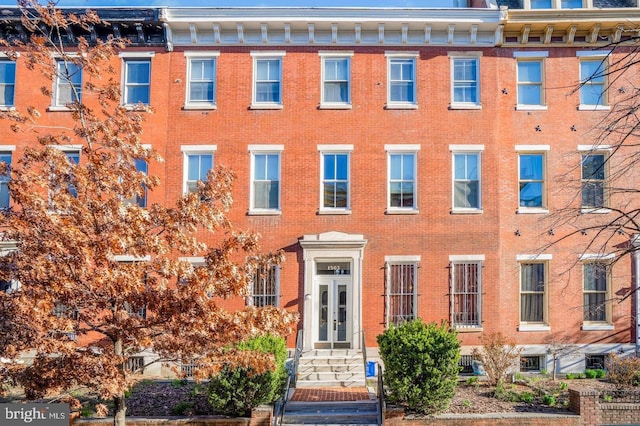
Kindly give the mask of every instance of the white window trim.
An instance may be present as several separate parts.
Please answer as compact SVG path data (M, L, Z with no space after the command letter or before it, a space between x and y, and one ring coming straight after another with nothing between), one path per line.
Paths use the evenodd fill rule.
M120 262L146 262L151 261L151 256L149 255L142 256L122 255L113 255L113 261Z
M0 52L0 60L4 61L9 62L9 61L14 63L14 97L12 105L0 105L0 111L10 111L15 110L15 88L17 84L18 73L17 72L17 61L9 57L6 53ZM17 52L16 58L20 56Z
M449 149L451 152L451 214L483 214L482 189L483 184L482 179L482 159L485 146L483 145L449 145ZM478 190L479 204L478 208L455 207L455 154L475 154L479 156L478 183L479 181Z
M515 150L518 156L518 184L520 183L520 179L519 175L520 171L520 154L540 154L544 156L543 183L544 181L543 190L543 207L524 207L519 205L520 200L518 196L518 214L549 214L548 199L548 171L547 173L548 165L548 156L547 154L550 150L550 145L515 145Z
M250 55L253 59L252 86L252 99L250 107L252 109L283 109L283 79L284 75L283 68L286 51L251 51ZM280 73L279 78L279 102L258 102L256 99L257 71L257 62L260 60L278 60L280 65L279 69Z
M351 214L351 184L352 177L351 154L353 150L353 144L337 144L335 145L317 145L317 148L320 153L319 194L319 207L318 214ZM327 154L345 154L348 156L347 171L347 179L348 183L347 188L347 204L346 208L338 208L324 207L323 187L324 175L324 155Z
M480 68L481 64L480 59L483 55L483 52L472 51L468 52L447 52L450 59L450 109L482 109L481 92L481 72ZM459 59L475 59L477 62L476 84L477 98L478 98L477 102L458 102L454 101L454 62Z
M55 112L60 111L62 112L67 111L71 111L71 109L64 105L58 105L57 100L58 95L60 78L57 71L58 62L62 62L66 61L65 57L59 54L52 54L52 57L55 62L56 73L53 77L52 85L52 89L51 104L48 106L47 111ZM81 75L81 93L83 88L82 88L84 77L84 73L82 67L78 65L80 69ZM81 55L77 53L71 53L66 56L71 57L78 57Z
M250 168L249 208L248 215L278 215L282 214L282 162L281 158L284 145L249 145L248 149L251 157L250 160L251 161ZM254 207L254 189L255 155L276 154L279 158L279 170L278 181L279 185L278 192L278 206L276 209L266 208L258 208Z
M579 60L579 73L581 73L581 66L582 60L597 60L606 61L612 53L612 51L604 50L594 50L592 51L576 51L576 56ZM584 104L580 103L578 106L578 111L607 111L611 110L611 106L609 102L608 91L608 78L606 75L603 87L604 105L596 104L595 105L589 104ZM610 64L607 61L606 65L608 69Z
M352 78L351 74L352 68L352 62L351 58L355 55L353 51L319 51L318 54L320 58L321 66L320 89L320 109L352 109ZM325 59L339 58L348 60L348 87L347 102L328 102L324 100L325 67Z
M420 149L420 144L393 145L387 144L384 147L387 154L387 207L386 214L419 214L418 199L418 153ZM414 173L413 180L413 197L414 201L412 207L391 207L391 193L390 189L391 177L391 155L395 154L413 154L413 169Z
M518 263L518 292L519 304L518 319L519 323L518 327L518 331L526 331L530 332L539 331L550 331L551 328L549 322L549 295L550 291L549 286L550 262L552 259L552 254L521 254L515 256ZM541 263L545 265L545 286L543 298L543 323L522 322L522 304L521 300L522 290L522 281L521 264L524 263Z
M214 167L215 163L215 153L217 150L217 145L181 145L181 151L183 154L183 194L188 194L188 187L187 183L188 179L188 156L194 154L210 154L213 156L212 167Z
M386 51L385 55L387 59L387 100L386 109L418 109L417 96L417 59L419 56L419 52ZM391 64L394 59L398 59L411 60L413 64L413 102L391 101Z
M540 62L541 66L541 79L540 88L541 104L521 104L517 92L516 95L517 99L516 110L547 110L546 97L546 80L545 76L546 72L546 59L548 56L548 51L533 51L529 52L514 52L513 54L518 63L521 62ZM516 64L516 85L518 89L520 84L518 71L518 67Z
M450 255L449 260L452 269L451 270L452 277L450 285L450 313L451 311L450 320L451 324L458 332L478 332L483 330L483 308L483 276L482 271L484 267L485 255L481 254L479 255ZM455 305L454 295L456 294L454 290L455 278L453 265L458 264L468 264L473 263L479 264L479 282L477 294L478 325L460 325L454 323Z
M582 330L589 331L601 331L612 330L614 329L613 318L613 311L610 300L611 300L612 284L612 274L607 269L607 287L605 292L606 296L605 319L604 321L585 321L583 315ZM602 263L606 264L616 258L615 254L592 254L586 253L579 256L582 263L582 273L583 275L582 290L583 298L585 293L584 284L584 265L590 263Z
M185 51L184 55L186 58L186 74L185 97L185 102L183 106L183 110L213 110L217 109L217 59L220 55L220 51ZM213 98L213 102L197 101L190 101L189 96L190 96L191 66L192 59L210 59L214 61L214 79L213 83L214 87Z
M118 56L122 59L122 67L121 86L122 90L121 97L121 105L128 109L137 109L138 104L131 104L127 103L127 63L137 61L149 63L149 103L143 106L147 109L151 104L151 79L152 75L151 64L152 66L151 59L155 56L155 52L120 52Z
M405 263L420 262L421 260L421 255L391 255L389 256L385 256L384 259L386 263L394 263L396 264L401 263Z

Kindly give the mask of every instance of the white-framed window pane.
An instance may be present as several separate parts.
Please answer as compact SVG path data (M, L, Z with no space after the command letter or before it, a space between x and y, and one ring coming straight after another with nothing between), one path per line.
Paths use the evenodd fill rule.
M256 62L256 77L255 98L256 102L280 103L281 70L281 59L258 59Z
M142 208L147 208L147 188L144 184L142 188L142 192L140 195L136 195L135 201L138 206ZM145 160L141 159L136 159L134 160L136 171L148 175L148 164Z
M349 157L348 154L323 154L323 207L328 208L348 208L348 161Z
M215 59L190 59L190 71L191 69L189 85L189 102L196 102L215 103Z
M15 62L6 60L2 60L0 63L0 106L14 106L14 101L15 77L16 71Z
M417 265L414 263L406 264L393 264L387 265L387 301L388 299L387 311L388 325L398 325L416 318L416 309L415 302L417 291Z
M580 88L580 103L584 105L605 105L606 103L605 95L606 77L606 71L605 62L601 59L597 59L593 60L580 60L580 79L582 84Z
M415 207L414 197L415 173L415 154L410 153L404 154L390 154L389 158L390 170L390 190L390 207L401 208L411 208Z
M522 207L543 207L544 203L544 154L521 154L519 158L519 205Z
M324 60L324 82L323 86L324 102L345 103L349 103L349 59L345 58L335 59L328 58Z
M197 192L198 182L207 180L207 174L213 167L213 154L187 154L187 188L189 192Z
M454 59L453 85L454 93L453 91L454 102L459 103L478 103L478 70L478 59Z
M480 301L481 295L481 282L482 264L479 262L471 263L454 263L452 266L452 291L453 325L459 327L479 327L481 324Z
M518 61L518 104L527 105L543 105L542 94L542 61Z
M9 168L6 174L0 174L0 209L6 209L10 207L10 202L9 185L11 178L10 173L10 169L12 162L12 153L0 153L0 163L5 163Z
M415 75L414 71L415 63L413 59L390 59L390 102L404 102L411 103L415 102L414 95Z
M74 181L72 173L70 173L68 177L68 183L67 187L69 194L75 198L79 197L78 196L78 192L76 187ZM80 152L76 151L66 151L65 154L68 160L71 165L75 165L79 164Z
M55 81L56 85L55 90L55 106L64 106L72 103L81 101L82 83L82 68L78 65L71 62L59 60L60 61L56 61L56 73L57 73Z
M126 61L125 64L126 69L125 80L125 98L126 104L131 105L141 103L147 105L149 104L150 92L150 61Z
M280 154L255 154L254 157L254 208L263 209L280 209L279 199L280 189Z
M582 0L561 0L561 7L562 9L575 8L581 8L583 7Z
M601 322L607 321L607 305L608 277L607 264L600 262L586 263L583 268L584 272L584 321Z
M552 8L552 0L530 0L531 2L531 8L534 9L548 9Z
M472 153L470 154L454 154L454 207L459 208L480 208L480 202L479 159L479 154Z
M582 156L582 207L605 207L605 154L588 154Z
M546 289L545 263L523 263L520 265L521 275L520 279L521 283L521 305L520 310L521 312L520 321L528 323L544 323L545 319L545 302L544 298Z

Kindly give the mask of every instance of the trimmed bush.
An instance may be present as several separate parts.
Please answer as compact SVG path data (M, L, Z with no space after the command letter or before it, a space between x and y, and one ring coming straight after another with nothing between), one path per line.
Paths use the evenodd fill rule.
M241 367L225 364L219 373L211 378L207 388L207 397L213 407L222 414L237 416L247 415L256 406L273 402L278 399L286 383L286 364L287 354L285 341L282 337L268 336L262 336L250 340L237 347L242 350L252 350L272 355L275 359L276 369L259 374L251 367Z
M447 409L454 395L459 371L460 347L456 333L444 324L439 326L434 323L426 324L419 319L397 326L393 326L377 337L381 357L384 364L383 377L389 393L386 400L406 407L419 413L437 413Z

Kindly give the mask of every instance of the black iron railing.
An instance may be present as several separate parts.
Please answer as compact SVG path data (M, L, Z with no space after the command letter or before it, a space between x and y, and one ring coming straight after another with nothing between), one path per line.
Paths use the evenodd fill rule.
M281 425L282 423L291 387L295 388L299 361L302 352L303 344L303 330L299 330L296 337L296 342L293 361L289 367L285 388L283 393L274 406L273 426Z
M377 388L378 410L378 424L383 426L385 419L385 415L384 417L385 409L384 385L383 378L382 369L380 363L377 363Z

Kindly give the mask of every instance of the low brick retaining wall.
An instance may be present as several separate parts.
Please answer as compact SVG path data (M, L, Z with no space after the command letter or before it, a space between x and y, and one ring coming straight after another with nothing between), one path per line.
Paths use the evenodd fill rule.
M448 426L550 426L581 426L580 417L576 415L571 415L536 413L503 413L481 414L458 414L440 415L423 418L418 418L404 417L403 411L390 409L385 413L385 425L412 426L435 426L439 425Z
M596 426L604 424L614 425L617 424L625 425L634 424L640 424L640 402L615 402L615 398L612 402L601 402L601 392L594 390L577 390L569 389L570 401L570 409L581 416L581 426ZM640 401L640 392L629 391L628 395L636 395L636 400Z

